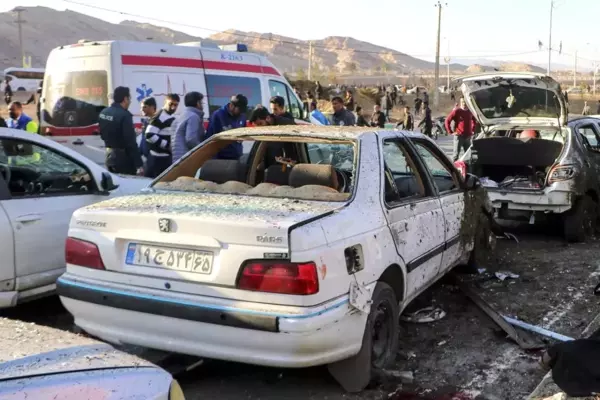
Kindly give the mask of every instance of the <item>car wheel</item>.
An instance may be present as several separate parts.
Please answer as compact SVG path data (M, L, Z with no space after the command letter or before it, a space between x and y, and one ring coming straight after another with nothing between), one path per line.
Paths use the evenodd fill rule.
M358 354L348 359L327 365L329 370L334 379L348 392L361 392L377 374L395 359L398 347L399 325L398 321L399 315L399 305L393 289L386 283L378 282L373 292L371 308L364 331L361 349Z
M589 195L585 195L576 201L572 209L565 213L563 221L563 231L566 240L570 242L583 242L595 233L597 224L597 205Z

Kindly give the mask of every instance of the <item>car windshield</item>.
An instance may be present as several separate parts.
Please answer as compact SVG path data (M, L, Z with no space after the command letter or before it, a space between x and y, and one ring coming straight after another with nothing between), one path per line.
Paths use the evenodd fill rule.
M273 136L249 137L240 141L221 136L217 136L196 149L193 153L181 160L168 171L152 186L155 190L182 191L256 196L325 201L347 201L354 191L359 146L357 141L285 136ZM239 159L231 157L234 149L243 154Z
M474 91L471 95L472 100L480 110L484 117L489 119L500 118L525 117L558 118L561 114L560 103L553 92L540 88L526 87L514 85L503 85L489 88L482 90Z

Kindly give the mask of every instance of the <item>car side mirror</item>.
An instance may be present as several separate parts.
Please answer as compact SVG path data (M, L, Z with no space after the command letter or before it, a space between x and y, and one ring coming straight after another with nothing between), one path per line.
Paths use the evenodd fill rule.
M111 174L107 172L103 172L102 175L101 184L102 188L101 189L106 192L109 192L114 190L118 188L119 186L114 183L113 179Z
M481 183L479 179L476 175L471 174L467 174L466 179L466 186L467 190L474 190L480 187L481 187Z

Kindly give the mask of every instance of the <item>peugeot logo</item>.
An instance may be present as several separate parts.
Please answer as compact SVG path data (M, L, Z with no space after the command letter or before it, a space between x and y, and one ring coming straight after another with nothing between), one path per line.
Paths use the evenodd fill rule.
M171 232L171 220L167 218L160 218L158 222L160 232L164 232L166 233Z

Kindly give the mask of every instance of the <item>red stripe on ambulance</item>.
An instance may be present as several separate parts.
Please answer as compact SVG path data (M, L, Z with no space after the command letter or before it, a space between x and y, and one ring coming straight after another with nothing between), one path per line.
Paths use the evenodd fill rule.
M204 61L195 59L167 57L132 55L122 55L121 60L123 65L148 66L178 67L181 68L202 68L212 70L231 71L238 72L259 73L280 76L280 74L275 68L266 66L216 61Z

